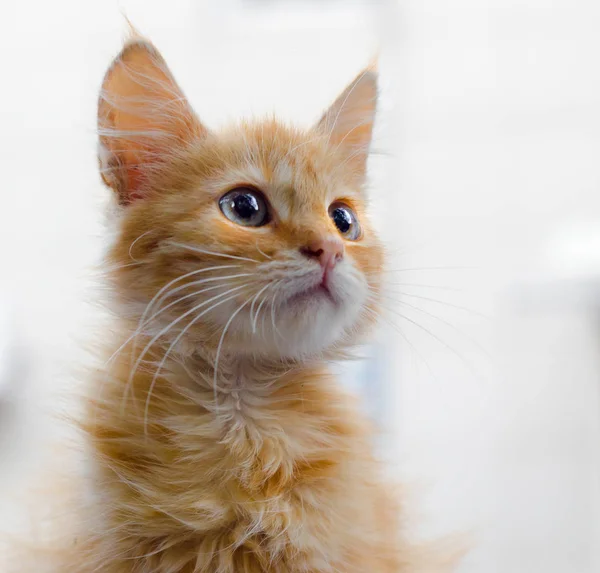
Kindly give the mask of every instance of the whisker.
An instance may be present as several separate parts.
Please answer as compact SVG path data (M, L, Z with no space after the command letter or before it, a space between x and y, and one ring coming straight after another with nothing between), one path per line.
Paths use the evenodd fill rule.
M461 354L455 349L443 340L428 329L420 324L414 320L401 313L394 310L395 309L387 308L388 311L407 321L428 334L461 360L473 375L478 375L477 371L474 368L468 360Z
M421 361L425 366L433 379L437 381L438 379L431 367L429 363L424 357L417 349L414 344L410 341L408 337L400 327L388 319L386 318L386 322L399 333L415 354Z
M104 274L111 273L117 271L121 269L130 267L137 266L144 263L141 261L135 261L135 262L123 264L122 265L106 266L99 270L98 273L100 274Z
M153 230L152 229L143 233L134 240L131 244L128 250L128 254L131 260L138 262L133 256L132 251L136 243L145 236L153 232Z
M407 293L402 291L397 291L399 292L389 294L398 294L398 295L427 301L453 308L490 320L492 320L492 318L478 311L465 307L444 301L443 301L429 297ZM391 298L388 294L387 298Z
M261 333L264 341L265 339L266 341L265 326L266 312L264 312L263 315L261 325ZM266 296L265 298L261 303L261 305L259 305L259 311L262 306L267 300Z
M173 306L183 301L209 291L218 289L231 283L231 281L226 281L225 284L219 284L190 293L173 301L164 307L161 308L156 312L134 331L125 341L111 356L105 363L108 364L121 352L126 345L142 332L141 329L149 324L161 314ZM184 286L187 288L194 285L197 283L201 283L204 281L195 281ZM168 297L173 293L168 293ZM181 291L181 288L176 289Z
M150 324L156 317L175 305L187 299L195 297L206 292L207 292L228 286L227 284L218 284L188 294L173 301L166 306L160 309L149 318L145 322L143 326ZM106 363L107 364L111 361L125 348L128 343L141 333L140 328L138 328L133 334L129 336L125 342L113 353ZM130 385L128 381L125 388L122 399L122 404L126 401L129 391ZM191 286L192 283L185 286ZM203 281L195 281L199 283ZM230 285L232 281L228 281Z
M262 300L258 307L258 308L255 314L253 332L257 331L256 330L256 325L258 321L258 317L261 309L265 303L268 299L265 295ZM262 333L264 338L264 317L263 315L263 320L261 328ZM268 285L271 286L273 285Z
M144 417L144 431L147 435L147 418L151 396L160 371L172 349L187 331L194 324L203 316L216 307L236 297L238 295L234 294L231 296L219 301L203 311L194 318L177 336L170 345L168 349L165 353L154 374L148 392L145 404ZM239 287L235 287L217 296L210 299L206 302L209 302L220 296L225 295L238 290L248 285L244 284ZM192 311L199 308L204 305L197 305ZM186 315L183 315L179 318L182 318Z
M173 285L192 276L204 273L212 270L216 270L224 268L235 268L241 265L228 265L226 266L219 266L197 269L175 278L170 281L158 290L146 307L140 319L140 323L144 322L146 315L150 310L153 305L161 295Z
M416 271L432 271L445 270L443 271L452 270L477 270L477 267L461 266L436 266L434 267L414 267L410 268L390 269L386 269L382 272L387 273L403 272Z
M219 266L197 269L187 273L170 281L157 292L150 301L144 310L138 324L138 331L145 320L147 315L150 311L155 303L161 296L164 293L173 285L192 276L193 276L214 270L226 268L236 268L241 265L227 265L225 266ZM138 346L134 343L132 350L132 361Z
M388 282L385 284L392 286L402 286L420 288L429 288L439 290L452 291L457 292L461 292L462 289L451 287L442 286L426 284L415 283L393 282Z
M218 409L218 398L217 394L218 380L217 382L219 360L222 346L226 333L230 325L235 318L239 313L250 301L250 299L248 299L234 311L229 319L225 325L218 344L216 353L214 366L213 389L215 405L215 408Z
M138 326L132 336L131 336L113 352L105 363L105 366L109 364L123 349L134 338L140 333L142 326L151 322L146 320L146 316L149 312L157 298L172 285L191 276L218 269L233 268L241 266L239 265L226 265L224 266L212 267L196 270L176 278L169 282L164 286L153 296L151 301L146 306L138 323ZM135 352L136 348L134 344L132 351L132 356Z
M194 252L227 258L231 259L240 260L251 262L258 264L259 262L257 260L245 257L243 257L210 251L194 246L187 245L179 242L170 241L169 244Z
M271 286L271 284L268 284L260 290L258 292L253 299L252 302L250 310L250 319L252 327L252 332L255 333L256 331L256 314L254 319L253 321L253 316L254 306L257 300L260 295L261 294Z
M273 260L273 257L270 256L263 252L258 245L258 243L256 243L256 247L259 253L265 257L265 258L269 260Z
M275 292L271 303L271 320L272 326L275 332L284 340L286 340L285 339L279 330L276 325L275 318L274 314L275 302L277 295L281 293L276 291L277 286L279 286L283 280L282 278L281 280L276 283L274 288Z
M214 277L207 278L196 281L192 281L190 282L175 288L164 294L157 302L157 305L161 303L166 299L181 291L193 286L198 286L205 283L210 282L223 281L231 279L247 277L252 275L252 273L238 273L238 274ZM226 267L213 267L210 269L221 269ZM238 265L230 265L233 266L240 266Z
M149 341L137 359L129 375L127 386L132 385L133 377L139 367L144 357L150 349L156 342L158 340L175 325L188 316L206 305L219 298L225 296L231 292L244 288L245 285L241 285L225 292L214 296L203 302L195 306L181 315L164 328Z
M398 303L402 305L412 309L417 312L421 313L434 319L444 324L448 327L452 329L459 334L479 349L484 354L489 358L490 356L486 349L478 342L474 339L462 331L454 325L448 321L434 314L409 303L405 301L397 301L392 299L392 302ZM382 295L387 299L386 295Z

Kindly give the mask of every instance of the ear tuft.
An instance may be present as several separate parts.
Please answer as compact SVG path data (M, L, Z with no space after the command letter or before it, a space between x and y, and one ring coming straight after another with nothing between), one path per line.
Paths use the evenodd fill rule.
M325 113L315 128L327 137L327 142L334 145L345 154L348 166L354 169L361 177L365 174L366 166L376 113L378 89L378 75L376 69L376 59L358 75L348 86Z
M153 172L160 168L172 155L192 141L203 136L206 130L200 123L157 49L133 29L132 34L106 74L103 82L98 105L98 128L100 139L100 161L103 180L118 193L120 203L127 204L144 195Z
M136 40L142 40L146 38L138 30L124 12L122 14L125 21L127 25L128 33L127 37L125 41L127 43Z

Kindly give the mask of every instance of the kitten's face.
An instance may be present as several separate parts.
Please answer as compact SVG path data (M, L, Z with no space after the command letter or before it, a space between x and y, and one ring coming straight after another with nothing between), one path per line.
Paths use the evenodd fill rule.
M303 132L269 121L212 134L196 120L157 52L143 41L127 46L106 76L100 114L105 180L118 192L122 206L120 235L111 253L120 296L133 319L142 319L144 332L172 346L175 352L200 346L213 350L293 358L320 353L335 345L347 344L371 322L384 252L366 216L362 184L374 110L375 78L371 71L360 76L335 103L315 128Z

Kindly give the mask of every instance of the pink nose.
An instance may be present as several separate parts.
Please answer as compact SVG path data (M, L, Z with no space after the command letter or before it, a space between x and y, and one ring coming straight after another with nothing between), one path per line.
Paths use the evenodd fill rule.
M318 259L319 262L324 271L332 268L343 258L344 250L344 245L338 238L327 238L314 241L310 243L305 247L301 249L301 252L308 257Z

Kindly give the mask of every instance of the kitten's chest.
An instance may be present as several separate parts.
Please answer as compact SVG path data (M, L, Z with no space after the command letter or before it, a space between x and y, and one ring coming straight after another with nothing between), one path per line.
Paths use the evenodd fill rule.
M320 447L304 448L305 456L292 456L288 441L294 434L285 434L285 439L281 436L262 439L252 444L246 436L244 446L236 444L222 463L213 460L211 479L190 480L190 471L178 478L188 483L186 490L164 492L153 500L127 501L127 523L120 523L127 535L111 545L110 553L123 542L129 546L118 552L136 561L146 562L144 570L157 572L218 571L225 573L333 573L337 571L363 573L368 570L361 561L373 539L370 493L358 478L361 466L339 454L326 456ZM134 525L130 510L137 505ZM235 432L242 435L248 431L238 426ZM180 569L174 569L176 563L186 564ZM114 531L115 523L108 526ZM303 437L294 436L300 442Z
M229 485L227 502L235 515L236 538L230 542L251 549L252 558L264 567L255 571L297 571L334 572L338 564L345 563L343 571L366 571L360 564L359 549L379 534L372 514L374 503L367 501L372 494L362 476L371 471L370 462L361 458L360 443L344 442L335 423L326 417L305 419L306 412L300 412L296 420L292 411L284 421L263 419L260 428L247 425L241 433L239 425L233 431L242 436L247 451L233 439L233 451L237 452L235 479ZM281 563L281 569L272 569L264 563ZM354 551L358 551L353 559L348 558Z
M111 532L96 541L102 546L101 555L127 556L124 566L132 562L145 563L141 571L180 573L194 571L237 573L316 573L386 571L367 567L362 557L379 544L383 530L374 515L374 495L381 493L373 486L374 468L361 420L347 400L322 373L306 369L286 378L219 380L219 402L215 408L213 388L199 379L188 385L156 385L146 426L133 409L127 417L111 409L98 418L106 426L94 436L103 477L98 485L106 495L103 509L108 509L108 518L101 530ZM144 396L145 381L137 379L133 394Z

